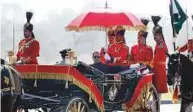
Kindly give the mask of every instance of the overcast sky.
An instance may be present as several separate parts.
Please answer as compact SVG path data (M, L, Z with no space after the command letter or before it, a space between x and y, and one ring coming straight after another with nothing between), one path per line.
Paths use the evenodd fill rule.
M5 58L6 51L13 48L13 33L13 22L15 29L15 51L17 51L18 44L19 40L23 38L23 25L26 21L25 14L26 10L32 10L34 13L31 22L34 26L34 33L38 41L39 39L41 49L40 50L40 55L39 60L40 64L53 64L60 59L59 51L64 48L73 48L77 53L79 59L88 63L92 63L91 55L94 50L99 50L103 46L105 46L105 32L84 32L80 33L72 32L67 32L63 29L77 16L81 13L87 11L94 9L99 9L104 8L105 0L47 0L11 0L7 1L5 0L1 0L1 5L0 9L1 13L1 57ZM160 24L163 28L166 41L170 51L174 50L173 49L172 42L172 31L170 22L169 9L169 0L108 0L108 4L112 9L124 11L131 12L140 17L146 17L150 18L151 15L161 15L162 17ZM192 27L192 21L190 18L188 21L188 29L185 22L177 41L177 45L183 45L187 40L187 36L193 36ZM189 16L193 13L193 0L178 0L185 12L186 8ZM126 38L128 46L131 48L131 46L137 43L136 39L137 33L138 32L126 32ZM153 23L150 22L148 26L149 28L149 33L147 43L154 48L155 43L152 36L152 31Z

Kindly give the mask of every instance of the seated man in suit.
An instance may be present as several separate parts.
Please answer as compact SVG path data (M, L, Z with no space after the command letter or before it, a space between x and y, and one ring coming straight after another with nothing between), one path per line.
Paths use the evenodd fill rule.
M92 57L94 63L99 63L100 61L100 53L98 51L94 51L96 52L93 52Z

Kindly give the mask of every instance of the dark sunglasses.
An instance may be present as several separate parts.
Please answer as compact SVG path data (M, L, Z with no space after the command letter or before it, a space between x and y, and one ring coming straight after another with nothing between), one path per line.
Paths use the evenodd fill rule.
M97 59L101 58L98 56L94 56L94 58L99 58Z

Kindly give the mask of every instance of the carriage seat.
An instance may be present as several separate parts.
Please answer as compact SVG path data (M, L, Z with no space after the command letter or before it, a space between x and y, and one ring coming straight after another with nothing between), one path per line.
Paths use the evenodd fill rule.
M128 66L112 66L105 64L98 62L100 63L96 63L89 65L83 62L79 61L77 67L78 70L83 73L94 74L97 72L99 74L118 74L122 75L127 74L132 74L137 71L139 75L140 74L145 74L151 72L151 68L146 65L142 64L135 64Z
M101 74L115 74L125 70L128 70L129 68L129 66L112 66L105 64L98 62L100 63L96 63L89 65L83 62L79 61L77 65L77 68L79 71L91 73L92 73L94 69L95 73L96 71Z

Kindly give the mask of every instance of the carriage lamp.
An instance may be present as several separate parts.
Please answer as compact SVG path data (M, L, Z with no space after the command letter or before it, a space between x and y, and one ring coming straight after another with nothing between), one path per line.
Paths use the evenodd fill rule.
M116 97L118 92L118 87L117 89L116 85L112 85L109 90L108 95L110 101L114 101Z
M17 61L15 54L14 56L14 51L10 50L9 52L8 50L8 57L9 61L8 59L8 64L9 64L13 65L11 64L16 63L16 59Z
M65 59L67 65L69 65L76 66L77 62L77 58L75 54L75 52L71 51L70 50L67 54L67 55Z

